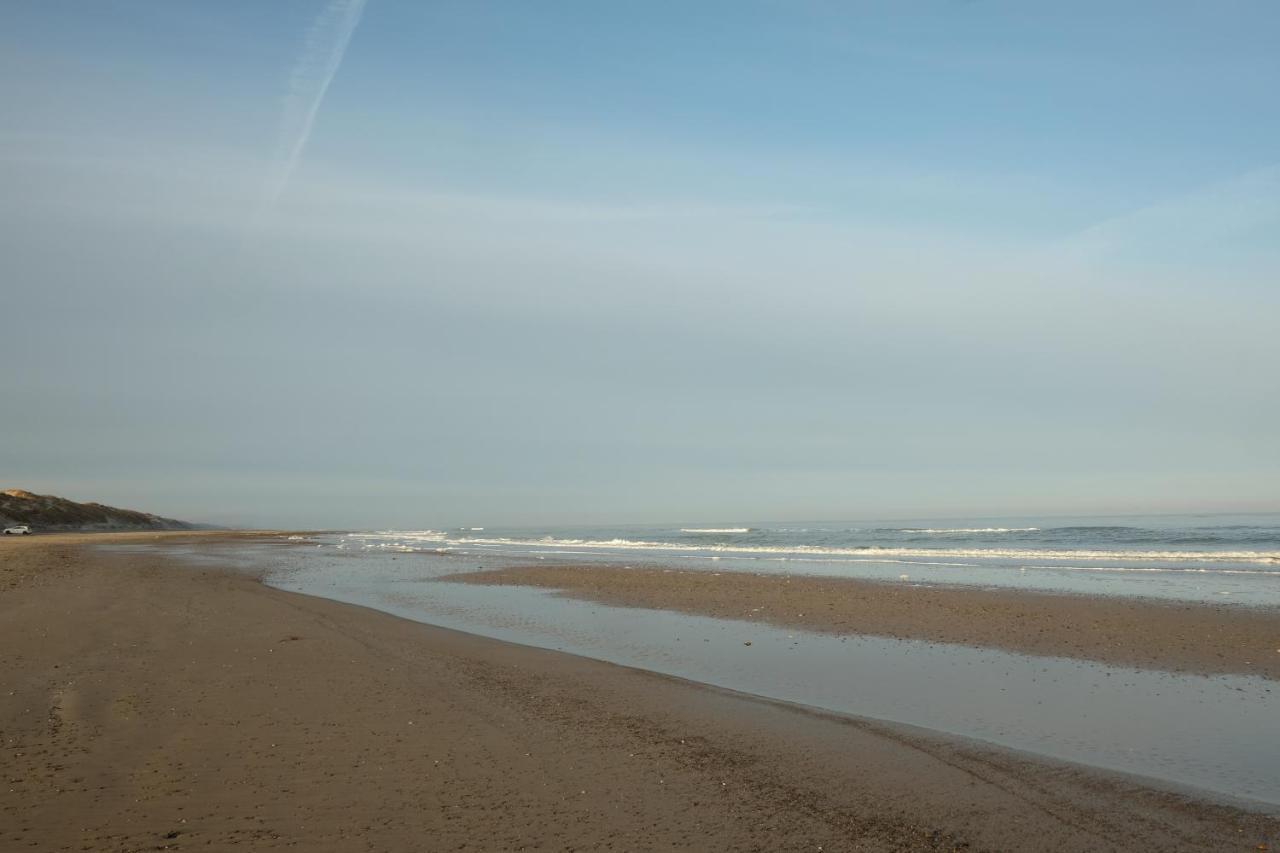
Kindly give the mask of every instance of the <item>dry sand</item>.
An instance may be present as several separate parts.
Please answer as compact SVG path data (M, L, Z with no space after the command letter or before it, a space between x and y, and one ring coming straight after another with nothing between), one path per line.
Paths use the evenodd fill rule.
M674 610L686 613L751 621L832 634L861 634L944 642L1179 672L1250 674L1280 680L1280 610L972 588L928 587L847 579L595 565L553 566L538 565L451 575L448 579L478 584L531 586L557 589L569 596L613 605Z
M562 850L1256 850L1280 840L1280 821L1145 788L1131 779L1028 758L894 727L815 713L616 666L439 629L359 608L273 590L244 575L173 565L161 556L109 554L85 548L74 537L0 541L0 765L0 850L271 850L288 847L307 851Z

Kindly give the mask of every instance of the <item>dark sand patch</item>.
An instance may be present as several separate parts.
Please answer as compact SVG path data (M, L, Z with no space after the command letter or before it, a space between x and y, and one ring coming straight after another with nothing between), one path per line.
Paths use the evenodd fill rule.
M914 639L1002 649L1027 654L1065 657L1178 672L1249 674L1280 680L1280 610L1128 599L953 587L926 587L849 579L629 567L604 564L585 566L536 565L451 575L445 579L476 584L533 586L558 590L568 596L618 606L651 608L748 621L838 635L857 634Z

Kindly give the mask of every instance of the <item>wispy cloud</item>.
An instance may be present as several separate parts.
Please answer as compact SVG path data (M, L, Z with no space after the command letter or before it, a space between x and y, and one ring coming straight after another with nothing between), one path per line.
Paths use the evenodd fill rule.
M270 210L283 194L303 154L313 130L316 118L325 96L341 64L351 39L361 19L367 0L329 0L308 31L302 51L291 73L280 126L278 149L272 174L264 197L263 212Z
M1146 262L1171 262L1182 266L1191 260L1222 270L1224 262L1245 252L1264 250L1272 253L1280 217L1280 163L1251 170L1095 223L1069 237L1061 246L1079 257L1096 258L1136 257Z

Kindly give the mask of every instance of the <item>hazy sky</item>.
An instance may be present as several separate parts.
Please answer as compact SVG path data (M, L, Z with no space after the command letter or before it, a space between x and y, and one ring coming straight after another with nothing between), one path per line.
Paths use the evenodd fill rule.
M426 527L456 524L794 519L1280 508L1280 4L1170 3L503 2L402 0L13 0L0 8L0 483L227 524Z

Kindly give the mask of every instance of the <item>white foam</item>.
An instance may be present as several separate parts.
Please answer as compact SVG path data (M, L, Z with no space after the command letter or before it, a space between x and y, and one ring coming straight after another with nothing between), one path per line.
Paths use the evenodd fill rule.
M734 528L681 528L681 532L688 533L722 534L745 533L750 532L751 529L747 527L736 527Z
M461 537L451 539L438 531L396 532L387 531L374 534L351 534L348 538L365 540L385 538L436 543L447 542L452 545L503 548L634 550L691 554L718 553L748 557L756 555L784 555L817 558L853 558L869 562L888 562L903 558L1000 560L1005 561L1044 561L1101 562L1238 564L1280 566L1280 551L1179 551L1067 550L998 548L925 548L869 546L861 547L841 547L713 544L703 545L618 538L603 540L546 536L536 539ZM1121 571L1171 571L1158 567L1095 567L1064 565L1035 565L1031 568ZM1280 575L1280 571L1255 571L1249 573ZM1226 569L1213 568L1195 571L1222 572Z
M897 531L900 532L934 534L958 534L991 533L1032 532L1041 530L1037 527L1006 528L1000 527L989 527L987 528L902 528Z

